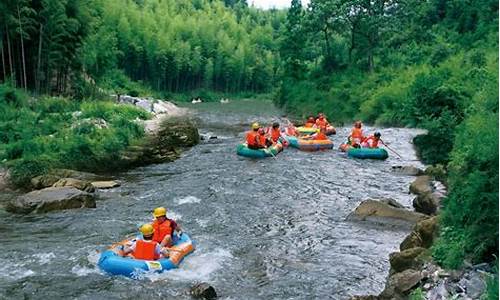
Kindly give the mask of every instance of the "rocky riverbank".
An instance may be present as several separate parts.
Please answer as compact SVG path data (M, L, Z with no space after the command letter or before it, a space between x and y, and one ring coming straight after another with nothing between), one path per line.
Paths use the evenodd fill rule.
M169 102L158 100L137 98L128 96L120 96L119 103L125 105L133 105L150 113L153 117L147 121L138 120L144 127L146 135L139 143L130 146L119 154L118 158L125 169L153 163L159 163L172 161L178 158L183 149L195 145L199 142L198 130L189 119L186 109L180 108ZM121 184L108 176L103 176L90 173L63 169L54 169L43 175L32 178L30 184L22 188L31 192L11 199L6 205L6 211L25 214L33 212L40 213L56 210L79 208L85 207L90 208L96 207L96 190L116 187ZM13 189L13 185L9 184L9 171L3 168L0 172L0 189Z
M486 291L486 281L492 277L492 267L487 264L475 265L467 265L463 270L448 271L443 269L433 262L430 248L438 235L439 227L438 219L442 198L446 196L446 187L441 181L445 176L443 168L434 166L428 167L425 171L409 166L393 166L392 171L405 175L417 177L409 186L409 191L416 196L413 202L414 211L409 211L393 200L384 199L379 201L370 200L362 202L352 215L373 221L394 224L394 220L403 221L414 224L412 231L400 244L400 251L389 254L390 269L384 290L379 295L355 296L350 298L359 300L366 299L372 300L401 299L424 299L433 300L456 299L478 299Z

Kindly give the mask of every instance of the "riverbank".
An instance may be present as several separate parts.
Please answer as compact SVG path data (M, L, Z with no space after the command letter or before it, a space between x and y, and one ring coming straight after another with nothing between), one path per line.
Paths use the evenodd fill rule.
M61 97L44 97L33 98L19 90L3 85L0 88L1 109L0 126L3 130L1 135L0 156L3 167L0 173L0 188L26 191L57 187L71 186L84 192L89 192L88 185L98 178L105 179L110 177L97 175L79 176L86 172L106 174L148 164L176 160L183 149L198 144L199 138L197 130L189 119L186 110L165 101L124 96L118 101L78 101ZM71 199L74 195L82 196L81 191L72 191ZM108 186L98 182L94 187L101 188ZM84 199L85 206L94 206ZM63 206L79 206L75 204Z

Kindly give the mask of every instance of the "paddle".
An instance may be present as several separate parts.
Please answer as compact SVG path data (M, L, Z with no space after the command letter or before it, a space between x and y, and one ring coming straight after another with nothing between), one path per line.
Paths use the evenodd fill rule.
M277 158L270 148L266 148L264 151L269 154L275 159L277 159Z
M395 154L400 158L402 159L402 156L394 150L391 148L384 142L380 139L380 140L385 147L389 150Z

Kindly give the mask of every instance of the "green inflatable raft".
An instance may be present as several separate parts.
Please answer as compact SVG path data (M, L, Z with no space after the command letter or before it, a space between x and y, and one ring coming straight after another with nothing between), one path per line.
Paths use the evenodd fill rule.
M348 156L350 157L362 159L377 159L384 160L388 158L388 153L385 149L381 148L354 148L350 147L347 151Z
M247 144L246 143L238 145L236 151L237 149L237 155L253 158L262 158L274 156L276 155L283 150L283 148L282 144L278 142L274 145L266 149L260 149L256 150L248 148Z

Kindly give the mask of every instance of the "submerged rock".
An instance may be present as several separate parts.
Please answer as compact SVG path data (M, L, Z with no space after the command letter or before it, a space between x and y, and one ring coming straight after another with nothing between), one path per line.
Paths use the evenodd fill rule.
M190 288L190 295L196 298L207 299L213 299L217 298L217 294L215 290L212 286L207 283L199 283Z
M391 169L392 172L403 175L414 176L419 176L424 174L424 171L421 169L414 166L392 166Z
M94 194L85 192L73 187L51 187L40 190L37 190L18 197L7 204L6 209L7 211L15 213L27 214L31 212L39 213L43 213L56 210L72 209L85 207L94 208L96 207L95 197Z
M348 219L353 220L365 220L386 223L387 221L396 220L402 221L408 223L415 223L428 217L423 214L416 212L411 211L404 209L399 206L395 206L388 203L384 203L383 201L371 200L365 200L356 208L354 212L349 215ZM385 220L386 222L382 222Z
M90 183L90 182L72 178L62 178L55 183L54 182L53 187L63 187L67 186L74 187L78 189L86 192L93 193L95 190L94 186Z

